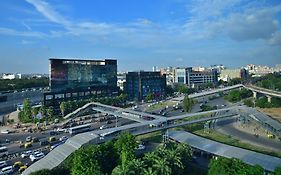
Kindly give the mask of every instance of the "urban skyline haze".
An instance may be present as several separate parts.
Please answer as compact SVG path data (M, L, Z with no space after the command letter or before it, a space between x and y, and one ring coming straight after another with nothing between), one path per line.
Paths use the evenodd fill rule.
M239 67L252 63L272 66L279 63L281 59L281 2L277 0L260 1L244 0L159 0L151 1L147 0L137 1L124 0L120 1L111 0L101 1L95 0L69 1L53 0L11 0L7 1L0 1L0 39L0 49L1 57L0 72L43 73L48 73L48 61L49 57L62 58L70 58L93 59L117 58L119 71L132 70L151 70L154 65L161 67L172 66L208 66L214 64L223 64L228 67Z

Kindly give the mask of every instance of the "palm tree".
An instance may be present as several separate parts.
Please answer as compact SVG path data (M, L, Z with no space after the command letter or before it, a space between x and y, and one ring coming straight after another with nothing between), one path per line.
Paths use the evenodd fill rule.
M176 170L182 170L183 168L183 164L181 160L181 157L178 151L177 153L176 150L167 150L165 157L166 158L168 163L169 163L170 169L171 167L172 172L178 174L175 172L179 172Z
M158 174L154 171L153 170L150 166L149 168L145 169L144 170L142 174L140 175L156 175Z
M156 160L154 165L151 167L155 168L155 169L158 173L156 174L165 175L171 175L172 173L172 171L170 167L169 168L169 164L168 161L164 158L160 159L158 159Z
M123 166L119 165L113 169L112 174L113 175L129 175L129 170L127 166Z
M144 163L147 167L151 167L158 158L159 160L159 158L156 154L155 152L148 152L150 153L146 153L144 157Z
M143 172L144 168L144 164L143 161L142 161L139 159L135 159L131 160L128 164L128 168L129 172L130 175L139 175Z

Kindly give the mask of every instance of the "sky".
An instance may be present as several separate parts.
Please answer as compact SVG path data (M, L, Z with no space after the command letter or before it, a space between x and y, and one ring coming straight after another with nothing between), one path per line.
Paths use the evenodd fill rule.
M181 67L194 66L207 66L215 64L222 64L230 68L245 66L247 64L258 64L272 66L281 62L281 0L276 0L0 0L0 72L41 73L49 73L48 58L69 58L96 59L113 58L118 60L118 71L147 70L152 70L152 66L164 67L169 66Z

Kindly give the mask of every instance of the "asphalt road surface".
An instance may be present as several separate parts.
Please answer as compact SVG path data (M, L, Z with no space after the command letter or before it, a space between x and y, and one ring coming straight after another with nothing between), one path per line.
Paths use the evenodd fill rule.
M237 119L229 118L224 118L226 119L221 119L217 120L216 125L217 126L216 130L224 134L233 136L234 137L244 142L246 142L255 145L264 147L270 149L278 151L281 151L281 141L270 139L262 137L258 137L254 136L254 133L252 134L247 133L236 129L233 125L233 122L237 121L235 120Z

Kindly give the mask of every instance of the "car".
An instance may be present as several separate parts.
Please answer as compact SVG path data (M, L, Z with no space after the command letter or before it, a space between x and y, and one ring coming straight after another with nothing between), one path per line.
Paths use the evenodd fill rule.
M139 144L137 150L144 150L145 148L145 146L141 144Z
M49 142L52 142L56 140L56 137L49 137Z
M58 139L63 142L67 140L69 138L67 136L63 136Z
M8 166L8 165L7 161L0 161L0 168L2 168Z
M32 137L31 136L27 136L29 137L26 137L26 142L31 142L32 141Z
M102 125L99 129L101 130L106 129L106 125Z
M15 162L13 166L15 169L20 168L21 165L22 167L22 162L20 161L16 161L18 162Z
M31 159L32 156L42 153L40 151L36 151L32 153L29 157Z
M21 158L25 158L30 156L32 153L32 151L25 151L25 152L21 154Z
M40 142L38 141L40 140L36 137L32 137L32 143Z
M24 165L20 167L18 171L20 173L21 173L28 168L26 167L28 166Z
M38 153L40 154L31 155L30 160L33 162L38 160L44 157L46 155L42 152Z
M0 175L4 174L2 175L11 174L15 171L14 170L13 166L9 166L2 168L0 172Z
M1 133L4 134L9 134L11 132L8 130L1 130Z
M32 146L32 143L30 142L28 142L24 144L24 148L28 148Z

